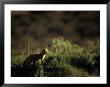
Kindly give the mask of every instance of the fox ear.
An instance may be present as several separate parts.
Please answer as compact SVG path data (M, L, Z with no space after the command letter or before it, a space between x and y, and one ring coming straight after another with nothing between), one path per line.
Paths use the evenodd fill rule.
M45 50L48 50L48 47L46 47Z
M49 48L45 48L46 52L48 49Z
M48 49L48 47L45 48Z

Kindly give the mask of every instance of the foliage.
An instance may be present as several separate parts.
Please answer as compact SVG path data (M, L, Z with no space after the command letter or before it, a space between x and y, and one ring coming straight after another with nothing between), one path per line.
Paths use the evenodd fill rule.
M94 48L86 47L80 47L79 45L73 44L69 41L67 40L63 40L65 39L61 37L59 38L53 39L49 44L51 43L50 49L50 53L49 54L44 62L44 68L46 69L50 68L48 69L53 69L53 71L52 71L47 70L48 75L51 76L63 76L61 75L66 76L90 76L97 70L101 70L99 69L100 67L100 53L99 44L95 47ZM50 75L51 71L53 74L53 72L56 68L57 70L56 70L54 74ZM99 75L100 73L100 71L99 71L94 75ZM59 72L57 73L56 73L57 71ZM60 71L60 74L57 74L59 73ZM66 73L69 72L69 74ZM64 74L65 73L67 74ZM56 74L58 75L55 75Z
M36 66L37 66L35 74L35 76L53 77L69 77L67 76L76 77L93 76L100 76L100 47L99 42L92 46L94 44L90 44L90 40L89 43L87 46L82 47L76 44L72 43L68 40L66 40L62 37L58 37L60 38L56 38L52 39L49 43L48 41L49 53L50 54L46 55L45 61L44 59L41 63L36 62ZM13 51L12 54L14 54L14 58L12 55L13 60L15 60L16 61L12 61L16 64L22 64L23 60L24 61L27 54L26 55L25 51L21 51L21 53L16 55L15 54Z

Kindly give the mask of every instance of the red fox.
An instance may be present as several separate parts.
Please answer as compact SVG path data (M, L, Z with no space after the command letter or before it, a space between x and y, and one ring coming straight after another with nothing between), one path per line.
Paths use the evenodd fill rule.
M45 54L49 53L48 49L46 47L45 50L44 48L40 54L33 54L27 57L28 58L24 61L23 65L28 65L33 62L34 65L35 63L35 62L39 60L39 59L44 60L45 56Z

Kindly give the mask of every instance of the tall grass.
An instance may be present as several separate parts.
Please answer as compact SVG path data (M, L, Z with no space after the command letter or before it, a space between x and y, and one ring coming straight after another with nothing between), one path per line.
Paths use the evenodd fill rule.
M49 54L47 54L45 60L44 59L41 63L38 61L36 62L37 70L36 68L35 76L55 77L63 77L67 76L76 77L95 76L100 76L100 45L98 40L97 43L93 44L90 44L95 42L91 41L88 41L88 45L83 47L80 46L76 44L72 43L68 40L66 40L62 37L58 37L60 38L55 38L48 42ZM26 57L32 53L36 53L40 52L41 48L35 49L37 51L31 52L30 50L31 48L29 47L30 43L29 45L28 43L28 47L23 50L17 51L19 50L12 50L12 64L22 64L24 60L25 62Z

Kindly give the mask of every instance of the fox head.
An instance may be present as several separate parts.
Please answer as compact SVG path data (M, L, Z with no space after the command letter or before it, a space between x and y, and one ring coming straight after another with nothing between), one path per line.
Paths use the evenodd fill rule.
M44 48L46 49L43 49L42 53L44 54L48 54L49 52L48 48Z
M48 53L49 53L49 52L48 48L45 48L45 52Z

